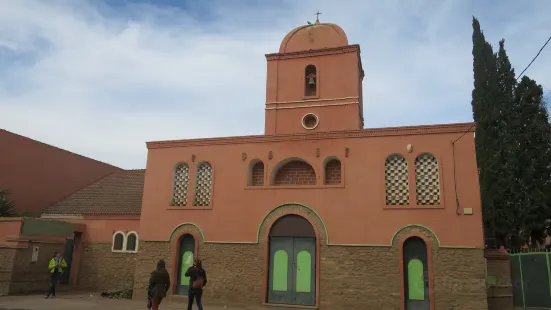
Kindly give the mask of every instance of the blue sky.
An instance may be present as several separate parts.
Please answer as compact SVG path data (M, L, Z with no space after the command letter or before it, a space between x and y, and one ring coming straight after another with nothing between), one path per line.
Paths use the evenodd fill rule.
M288 31L315 18L314 14L319 8L321 21L337 23L346 31L350 44L360 44L365 75L363 84L366 127L398 126L471 121L472 62L471 17L477 16L488 39L496 46L501 37L506 39L506 48L517 73L527 65L551 34L551 1L401 0L290 1L236 0L229 1L133 0L76 1L4 0L0 2L0 128L125 168L144 168L147 154L145 141L238 135L263 134L264 123L266 53L277 52L281 41ZM547 47L526 74L551 91L551 46Z

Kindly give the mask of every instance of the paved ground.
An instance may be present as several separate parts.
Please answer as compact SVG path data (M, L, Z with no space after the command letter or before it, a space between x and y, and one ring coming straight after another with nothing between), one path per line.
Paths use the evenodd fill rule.
M58 297L54 299L44 299L44 295L18 296L14 296L0 297L0 310L94 310L101 309L112 310L146 310L146 301L137 301L122 299L119 300L115 299L104 298L97 294L81 293L64 295L60 293ZM186 308L187 299L182 298L180 301L169 300L161 304L161 309L179 309L181 310ZM210 310L255 310L263 308L257 307L250 308L239 306L212 306L205 302L204 307Z

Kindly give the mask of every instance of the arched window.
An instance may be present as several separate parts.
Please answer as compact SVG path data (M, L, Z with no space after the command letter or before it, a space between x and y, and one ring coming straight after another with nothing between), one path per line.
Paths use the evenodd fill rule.
M317 71L316 67L313 65L307 65L305 69L305 96L316 96L317 94L317 86L318 82Z
M179 163L175 168L174 172L173 185L173 189L171 205L174 206L186 206L187 204L188 193L189 179L190 178L189 167L186 163Z
M195 197L194 202L194 206L210 206L212 194L212 187L213 179L212 177L213 173L212 166L207 162L202 162L198 167L196 177Z
M325 165L325 178L324 183L328 185L340 184L341 182L341 163L338 159L334 158L330 159L328 159Z
M113 251L123 251L124 247L124 233L122 232L116 232L113 236L112 252Z
M386 194L386 205L409 205L409 192L408 169L408 165L406 159L402 156L398 154L388 156L385 162L385 172Z
M126 251L131 252L137 252L138 240L137 233L133 232L129 232L126 237Z
M438 163L435 157L429 153L419 154L415 160L416 190L416 199L418 205L440 205L440 191L439 176Z
M250 165L252 165L249 172L249 186L263 186L264 184L264 164L261 160L251 161Z
M276 168L275 178L273 180L275 185L316 185L316 175L315 171L311 165L305 161L300 159L294 159L283 163L279 168Z

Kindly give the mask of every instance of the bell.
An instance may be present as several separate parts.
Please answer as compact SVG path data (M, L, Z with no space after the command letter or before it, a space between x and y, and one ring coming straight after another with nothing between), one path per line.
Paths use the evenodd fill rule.
M315 79L312 77L307 78L309 79L308 81L308 85L315 85Z

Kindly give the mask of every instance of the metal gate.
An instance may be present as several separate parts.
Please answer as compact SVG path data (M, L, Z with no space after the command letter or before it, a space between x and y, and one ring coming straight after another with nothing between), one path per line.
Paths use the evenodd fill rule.
M515 307L526 308L551 308L551 287L550 283L551 277L551 252L543 250L534 252L524 252L510 254L511 269L511 273L513 288L513 298Z

